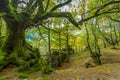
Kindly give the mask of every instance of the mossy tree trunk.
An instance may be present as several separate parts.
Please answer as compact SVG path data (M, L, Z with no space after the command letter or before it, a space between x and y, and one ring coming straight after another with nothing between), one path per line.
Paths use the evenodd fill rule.
M87 39L87 44L90 54L91 58L92 58L94 63L97 65L101 65L101 61L100 56L101 58L100 50L98 44L98 40L96 34L96 28L95 31L92 27L92 33L94 37L94 42L95 46L94 47L94 51L92 48L89 41L90 41L89 31L86 24L84 24L85 26Z
M35 63L39 57L39 55L38 57L39 53L32 49L32 47L26 43L25 42L25 31L26 27L24 23L24 22L8 21L6 21L7 23L6 37L4 42L1 47L0 58L0 63L1 61L0 66L2 67L0 67L1 69L9 65L19 66L23 66L24 65L25 67L26 63L28 67L29 66Z
M21 51L19 52L23 51L24 47L25 39L25 28L24 24L20 23L22 24L15 22L9 22L9 24L7 26L7 31L6 29L7 33L6 31L7 35L6 33L6 39L4 43L3 42L2 50L5 52L7 52L7 54L10 54L14 52L15 51Z

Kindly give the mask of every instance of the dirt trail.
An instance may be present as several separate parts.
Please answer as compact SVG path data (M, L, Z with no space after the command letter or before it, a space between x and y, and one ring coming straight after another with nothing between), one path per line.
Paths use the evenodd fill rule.
M78 57L76 59L76 56L73 56L71 59L70 65L71 64L72 64L71 66L69 65L70 66L63 65L67 67L65 68L64 66L64 70L62 65L61 69L59 68L55 71L52 73L48 75L45 76L51 78L54 80L120 80L120 50L111 50L109 54L107 55L102 54L103 56L101 57L103 64L99 66L88 68L86 69L84 65L83 64L87 61L92 60L87 56L86 58ZM104 49L103 52L104 54ZM78 61L75 61L76 60Z

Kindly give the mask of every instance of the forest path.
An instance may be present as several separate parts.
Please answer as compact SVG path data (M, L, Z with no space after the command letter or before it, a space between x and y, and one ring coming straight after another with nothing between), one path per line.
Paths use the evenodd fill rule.
M99 66L89 67L91 68L85 68L85 65L83 65L87 62L89 62L94 65L92 62L92 60L89 56L88 54L90 53L86 52L83 52L77 55L73 55L70 57L70 61L69 63L65 62L63 63L61 67L58 68L53 72L49 74L43 76L41 75L41 71L31 73L28 79L20 79L18 78L18 74L15 72L16 68L8 68L2 71L4 72L1 72L0 77L4 77L8 79L6 80L120 80L120 49L102 49L101 51L102 55L101 59L103 64ZM48 79L43 79L44 77Z
M102 65L88 68L85 68L84 64L86 61L90 62L93 60L87 55L85 54L87 53L83 53L79 56L71 56L71 58L70 63L63 63L63 65L53 72L50 74L45 76L51 78L53 80L120 80L120 49L102 49L102 57L101 57L103 65L102 63Z

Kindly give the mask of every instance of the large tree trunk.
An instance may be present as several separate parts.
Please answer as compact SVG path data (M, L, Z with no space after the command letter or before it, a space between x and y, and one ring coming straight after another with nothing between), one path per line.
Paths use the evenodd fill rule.
M12 53L16 50L21 52L22 50L23 52L25 40L25 29L23 24L23 26L16 23L15 24L9 25L8 24L7 30L6 39L2 47L2 50L6 52L8 53L6 54L11 54Z
M3 68L7 65L14 65L16 66L27 65L25 64L29 65L34 64L40 56L39 55L38 50L33 50L32 47L31 47L25 43L25 32L26 26L23 24L19 22L20 23L16 22L8 22L7 25L7 31L6 38L1 48L0 57L0 66L3 66L1 67L0 68Z

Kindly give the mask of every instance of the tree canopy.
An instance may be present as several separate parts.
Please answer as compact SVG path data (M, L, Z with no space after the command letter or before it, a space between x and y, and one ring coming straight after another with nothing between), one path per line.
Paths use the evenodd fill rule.
M63 1L60 3L58 3L53 0L49 1L51 0L1 0L0 3L0 9L1 17L2 17L6 20L10 20L18 22L21 22L27 25L27 27L31 26L32 25L41 25L44 21L45 20L52 17L64 17L68 19L71 23L77 27L85 21L89 20L90 19L98 16L104 14L110 13L114 13L119 12L119 6L115 6L120 3L120 1L118 0L113 0L103 1L105 2L99 1L95 2L89 1L87 2L92 3L98 4L100 2L103 2L97 6L95 5L97 7L89 6L90 9L85 10L84 13L78 16L89 15L85 18L82 18L77 22L72 16L70 12L63 12L59 11L59 7L60 8L70 3L71 2L73 1L71 0L67 0ZM82 7L84 7L83 5Z

